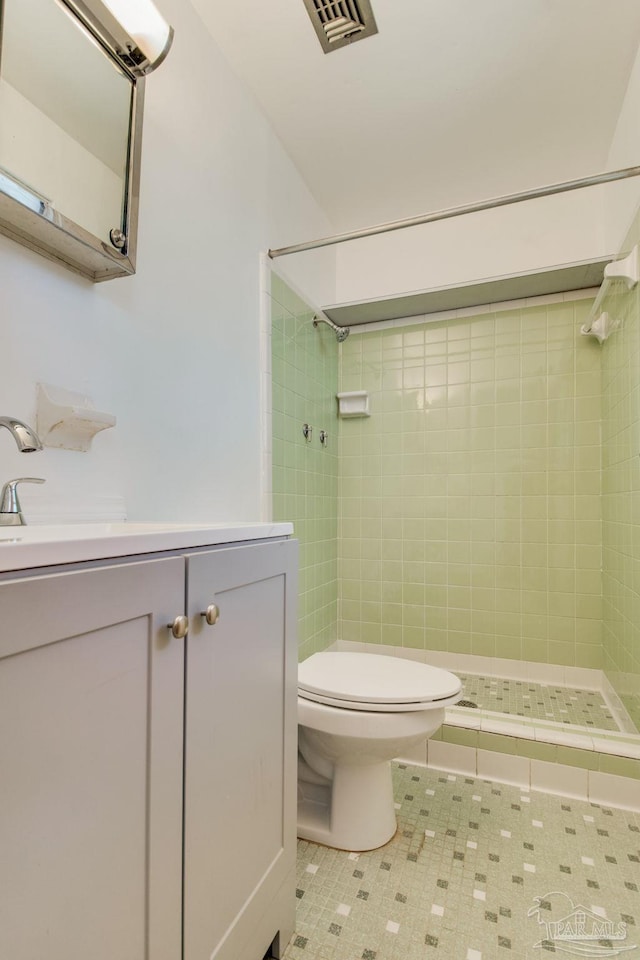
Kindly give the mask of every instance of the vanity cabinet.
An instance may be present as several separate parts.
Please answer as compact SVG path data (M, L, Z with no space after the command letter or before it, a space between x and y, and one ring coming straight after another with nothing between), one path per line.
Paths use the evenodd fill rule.
M185 765L184 960L261 960L278 928L263 942L260 919L268 913L275 893L290 899L289 908L294 910L294 893L297 756L297 659L295 645L282 640L294 632L295 589L292 565L283 562L295 545L286 542L245 549L206 552L188 558L188 611L191 627L187 644ZM212 626L202 614L214 604L220 616ZM283 950L293 930L293 913L289 925L280 935Z
M295 542L282 540L93 563L1 576L0 590L0 957L26 960L261 960L275 937L274 955L284 948L293 929L295 848ZM185 613L191 626L186 639L176 639L168 625ZM211 625L202 614L215 603L220 615Z

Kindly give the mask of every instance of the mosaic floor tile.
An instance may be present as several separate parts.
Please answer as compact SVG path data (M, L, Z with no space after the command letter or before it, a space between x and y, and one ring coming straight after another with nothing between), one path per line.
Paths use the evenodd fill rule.
M533 960L552 952L564 956L568 942L556 939L558 920L579 922L603 936L589 944L597 956L614 956L613 950L624 947L629 958L640 957L640 815L583 802L532 792L525 797L521 788L394 763L394 781L399 829L394 839L380 850L354 855L299 840L298 848L298 889L296 933L284 956L286 960Z
M464 701L471 701L484 710L543 720L552 720L570 725L584 726L613 731L619 731L618 726L600 692L561 686L553 686L527 681L517 681L512 679L494 678L458 673L463 682Z

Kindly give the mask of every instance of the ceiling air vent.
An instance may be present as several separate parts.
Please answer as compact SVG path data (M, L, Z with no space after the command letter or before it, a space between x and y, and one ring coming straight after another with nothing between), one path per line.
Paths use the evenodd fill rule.
M303 0L325 53L329 52L377 33L378 31L369 0Z

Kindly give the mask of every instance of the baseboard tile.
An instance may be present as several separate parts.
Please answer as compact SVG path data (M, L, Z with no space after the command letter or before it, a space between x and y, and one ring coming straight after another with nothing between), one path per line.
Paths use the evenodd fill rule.
M433 770L518 786L524 789L578 799L593 803L640 812L640 782L634 779L595 771L589 771L563 764L534 760L435 741L428 741L427 764L412 761L404 761Z
M509 754L502 754L489 750L477 749L477 776L482 779L495 781L528 788L530 784L530 761L524 757L520 757Z
M456 744L452 744L436 740L429 740L427 746L427 765L439 769L462 773L475 777L477 768L477 752L474 748Z
M427 755L428 741L424 739L424 741L413 747L405 751L401 757L396 758L399 762L423 766L427 766Z

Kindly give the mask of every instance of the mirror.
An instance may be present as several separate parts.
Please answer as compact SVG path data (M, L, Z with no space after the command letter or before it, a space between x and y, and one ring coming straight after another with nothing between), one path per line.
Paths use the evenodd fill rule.
M70 8L57 0L1 0L0 103L0 230L96 281L135 272L134 258L142 85L144 81L131 76Z

